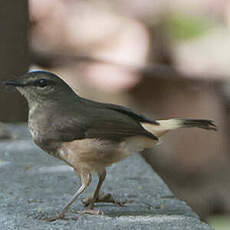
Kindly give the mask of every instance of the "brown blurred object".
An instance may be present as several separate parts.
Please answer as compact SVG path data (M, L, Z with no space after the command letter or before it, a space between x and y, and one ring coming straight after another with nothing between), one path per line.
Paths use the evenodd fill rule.
M213 212L230 212L230 200L228 195L230 191L230 183L228 177L230 170L230 159L226 129L227 118L223 112L224 111L223 98L219 95L221 83L215 82L182 79L168 78L149 78L144 78L140 85L130 93L138 110L150 115L153 114L155 118L185 117L192 118L206 118L215 120L218 127L218 133L207 133L196 129L190 130L178 130L162 139L162 144L156 147L154 153L147 152L143 154L146 159L165 181L178 197L188 202L191 207L204 219Z
M115 3L104 1L68 1L68 3L58 0L54 0L56 7L44 0L38 2L35 0L30 0L30 46L33 53L34 61L39 64L48 64L50 66L65 63L74 72L81 72L80 81L102 90L107 90L112 93L121 92L135 86L140 80L140 76L133 72L128 71L122 66L133 67L141 67L146 65L148 56L151 52L151 61L171 60L168 50L169 46L164 27L159 16L157 20L155 19L146 27L144 23L134 17L129 17L118 10ZM88 61L77 58L80 57L90 57L97 61ZM50 57L51 61L44 63L41 57ZM150 37L150 32L155 35ZM149 40L154 38L154 42ZM67 63L70 62L71 66Z
M1 0L0 3L0 26L1 30L0 43L0 77L1 81L0 92L0 106L1 110L0 115L0 120L10 122L25 121L27 116L26 105L24 99L16 92L10 92L2 86L2 81L16 77L21 74L27 71L29 64L29 56L27 42L27 27L28 19L27 2L26 0L20 1L15 1L11 0L7 1Z

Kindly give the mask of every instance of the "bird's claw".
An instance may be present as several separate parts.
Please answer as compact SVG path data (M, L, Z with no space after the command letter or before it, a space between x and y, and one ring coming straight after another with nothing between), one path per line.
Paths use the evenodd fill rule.
M83 214L98 215L96 216L100 215L103 215L104 214L100 209L96 210L90 209L88 209L84 210L78 213Z
M94 201L93 197L89 197L82 200L82 202L84 205L84 206L88 207L93 208L93 204L96 203L102 202L109 203L113 203L120 206L125 206L123 205L127 202L123 201L123 202L115 200L111 194L110 193L106 194L100 193L97 199L95 200Z

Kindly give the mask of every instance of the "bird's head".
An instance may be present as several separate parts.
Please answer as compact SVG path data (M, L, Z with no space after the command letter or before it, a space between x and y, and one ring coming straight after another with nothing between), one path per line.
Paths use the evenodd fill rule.
M16 88L27 100L29 104L29 105L33 103L42 103L50 101L50 100L55 101L63 100L66 98L70 97L77 96L71 88L60 78L56 75L52 73L44 71L34 71L25 74L18 79L16 80L10 80L5 82L5 85L16 87Z

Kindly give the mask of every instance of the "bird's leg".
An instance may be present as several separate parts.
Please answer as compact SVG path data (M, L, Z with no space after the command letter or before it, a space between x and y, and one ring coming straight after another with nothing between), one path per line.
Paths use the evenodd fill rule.
M95 191L93 195L88 198L87 198L82 201L84 205L88 207L87 209L82 212L83 213L91 214L95 215L99 215L100 214L100 210L93 210L94 206L94 204L97 200L99 196L100 189L103 183L106 176L106 172L104 169L103 172L100 174L98 174L99 180Z
M85 190L89 185L91 181L91 174L89 173L80 173L80 177L81 179L82 185L74 195L71 199L65 206L62 211L57 217L50 219L50 221L53 221L59 219L63 219L65 215L65 214L68 209L77 199L81 193L85 191Z
M83 204L89 208L87 209L93 209L94 207L94 203L98 200L99 196L99 193L102 185L105 179L106 175L106 170L102 170L104 171L102 173L98 174L99 180L97 186L93 195L94 196L90 196L90 197L83 200Z
M94 203L97 202L106 202L113 203L117 204L121 206L124 204L115 200L114 199L111 194L106 194L100 193L100 190L103 183L105 179L106 175L106 171L105 170L100 174L98 174L99 179L98 184L94 193L93 196L91 196L87 198L82 201L84 205L88 207L88 210L92 210L94 207ZM99 212L95 213L98 214L99 214Z

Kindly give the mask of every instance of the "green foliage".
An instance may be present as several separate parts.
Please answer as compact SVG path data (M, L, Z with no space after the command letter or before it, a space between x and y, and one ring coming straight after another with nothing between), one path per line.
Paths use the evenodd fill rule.
M230 228L230 216L213 216L208 219L208 223L216 230L229 230Z
M168 17L168 28L171 35L173 39L182 40L193 39L201 36L205 34L212 25L214 23L209 22L206 17L201 17L197 16L197 17L189 15L183 14L173 14Z

